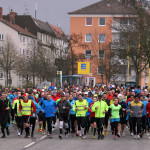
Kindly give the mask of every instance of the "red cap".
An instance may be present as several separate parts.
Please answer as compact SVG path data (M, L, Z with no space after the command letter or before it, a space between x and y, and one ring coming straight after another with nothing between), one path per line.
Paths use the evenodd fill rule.
M28 95L24 94L21 96L25 97Z

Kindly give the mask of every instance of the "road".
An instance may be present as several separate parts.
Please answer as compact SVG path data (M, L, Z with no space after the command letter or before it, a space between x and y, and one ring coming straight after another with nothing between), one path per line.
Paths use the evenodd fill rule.
M85 139L79 140L78 137L73 137L69 134L69 139L64 139L64 137L61 141L58 137L59 133L58 127L53 131L54 138L52 139L47 138L47 136L43 136L42 134L37 132L37 128L36 126L35 138L33 139L30 138L28 139L17 137L16 131L16 127L13 125L11 128L11 135L5 139L0 139L0 146L1 150L49 150L97 150L131 150L149 150L150 140L149 140L147 135L144 135L143 139L137 140L133 139L129 134L128 130L126 130L126 135L125 137L121 137L117 140L114 140L112 135L111 134L109 130L109 136L106 136L104 140L92 139L92 132L88 133L87 138Z

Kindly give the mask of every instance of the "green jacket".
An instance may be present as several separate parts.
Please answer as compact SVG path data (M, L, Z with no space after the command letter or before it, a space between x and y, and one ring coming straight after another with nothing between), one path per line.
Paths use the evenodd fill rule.
M19 113L18 114L19 110L19 107L20 103L18 98L17 100L15 100L14 112L16 113L19 118L20 116L21 118L22 114L21 112ZM13 103L13 105L14 105L14 104Z
M98 99L98 101L94 103L92 108L92 112L95 112L95 118L104 118L105 117L105 113L102 112L105 111L107 112L109 107L108 107L107 103L101 100L100 102ZM95 108L98 106L98 109Z
M77 112L76 113L76 117L85 117L86 115L87 110L88 111L88 104L87 100L83 99L83 101L76 100L76 101L73 106L73 111ZM87 108L87 109L85 109L85 105ZM78 108L78 110L75 109Z

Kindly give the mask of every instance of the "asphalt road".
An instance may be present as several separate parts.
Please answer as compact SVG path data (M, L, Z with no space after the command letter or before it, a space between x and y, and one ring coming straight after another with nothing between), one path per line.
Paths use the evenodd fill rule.
M43 136L41 133L37 132L37 126L36 129L35 134L35 138L31 139L32 138L26 139L23 137L17 137L16 128L14 124L11 128L11 132L10 136L5 139L0 139L0 149L3 150L149 150L150 144L150 140L149 140L147 135L145 134L143 138L139 140L132 139L134 138L129 135L129 133L127 129L126 130L126 135L127 136L118 138L118 140L114 140L112 134L111 136L110 130L108 136L105 137L104 140L92 139L92 134L93 133L89 132L86 139L79 140L77 136L72 137L72 135L69 135L69 139L67 139L63 138L61 141L58 137L59 133L58 127L54 130L53 135L54 135L53 139L50 139L46 137L48 136Z

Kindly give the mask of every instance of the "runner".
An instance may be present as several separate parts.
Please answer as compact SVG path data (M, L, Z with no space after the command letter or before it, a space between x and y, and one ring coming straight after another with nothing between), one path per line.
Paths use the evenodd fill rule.
M36 108L34 104L30 99L29 101L26 94L24 94L23 97L23 102L22 100L19 106L19 112L17 113L21 113L22 111L22 120L24 127L26 133L25 138L28 138L30 134L29 127L29 122L30 118L32 115L32 110L33 112L33 117L35 117Z
M85 138L84 133L86 122L86 113L88 110L88 104L87 100L83 99L82 94L79 94L78 97L78 101L77 99L73 106L73 111L77 112L76 113L78 127L79 137L80 135L79 139Z
M92 108L94 103L97 102L97 98L95 96L93 99L93 103L91 103L88 110L90 113L90 119L91 127L92 131L91 129L92 132L94 128L93 136L93 139L95 139L96 129L96 125L95 112L92 112Z
M48 133L47 134L49 138L53 138L52 133L52 121L56 114L57 110L57 106L56 102L52 99L50 94L47 95L47 100L45 101L44 102L42 106L43 114L44 112L46 120L48 127Z
M5 138L6 137L5 134L5 128L7 132L7 136L8 135L10 134L9 130L7 126L8 118L10 114L11 106L9 99L7 99L6 95L3 91L0 101L0 122L2 134L3 134L1 138Z
M69 102L65 100L65 96L62 92L61 97L61 98L57 105L58 108L57 108L59 112L59 129L60 131L59 138L62 139L63 126L63 122L65 125L65 138L68 139L68 132L69 128L68 121L69 115L69 111L71 108L71 106Z
M144 111L144 106L142 102L140 100L140 96L138 95L136 95L135 98L136 99L129 104L129 109L127 110L131 113L132 117L133 130L135 137L134 135L134 139L140 139L141 127L142 115L143 109ZM137 126L137 130L136 128Z
M105 114L108 110L108 106L106 102L102 101L102 95L99 95L98 97L98 101L94 103L93 108L92 106L92 111L95 112L96 126L97 124L98 132L98 139L104 139L104 124Z
M114 105L113 103L110 107L111 115L110 123L111 121L111 126L112 134L114 135L114 139L117 139L118 131L118 124L120 121L120 113L121 105L118 104L118 98L114 98Z

